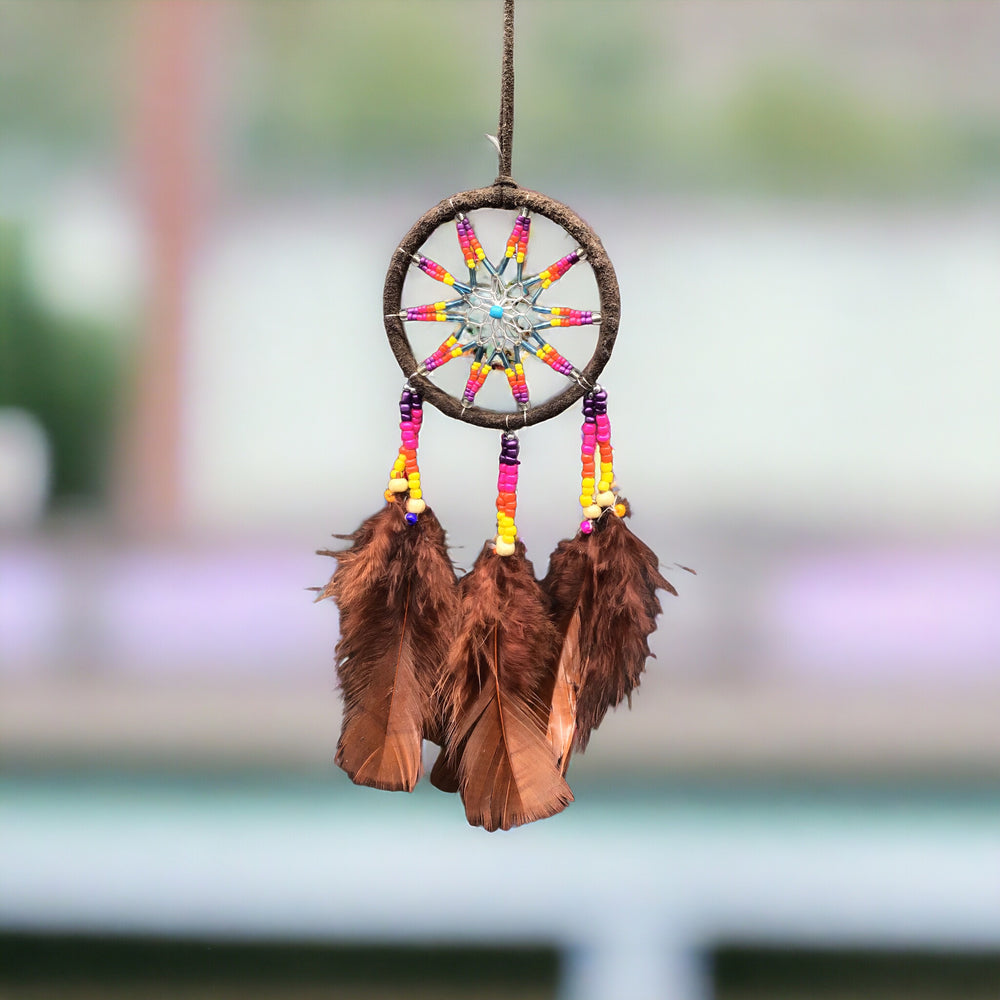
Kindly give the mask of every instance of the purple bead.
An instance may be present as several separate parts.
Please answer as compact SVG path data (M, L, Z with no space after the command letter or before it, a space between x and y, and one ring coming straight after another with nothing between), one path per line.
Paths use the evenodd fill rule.
M418 521L418 515L414 513L409 513L409 512L405 514L405 520L408 524L412 525L416 525Z

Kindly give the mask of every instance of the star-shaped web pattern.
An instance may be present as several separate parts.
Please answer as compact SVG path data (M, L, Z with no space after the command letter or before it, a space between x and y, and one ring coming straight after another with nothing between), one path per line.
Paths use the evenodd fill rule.
M459 243L468 272L468 282L459 281L441 265L422 254L413 254L412 265L456 291L459 297L400 310L399 319L410 322L453 322L452 333L417 367L417 374L428 374L456 357L471 359L470 373L461 400L463 408L471 406L490 372L496 369L504 371L516 404L524 411L531 406L522 358L528 353L569 379L580 381L583 375L544 338L542 331L554 328L600 324L601 316L596 312L539 304L541 295L587 255L579 247L537 273L524 273L531 227L530 211L521 208L498 264L492 263L485 253L467 216L459 213L454 220Z

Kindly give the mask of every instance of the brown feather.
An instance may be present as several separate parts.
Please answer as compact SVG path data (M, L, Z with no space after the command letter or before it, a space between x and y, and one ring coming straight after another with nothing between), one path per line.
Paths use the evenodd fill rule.
M649 655L648 636L656 629L656 618L662 609L656 593L658 588L676 594L672 585L659 573L657 555L630 531L624 520L608 510L594 523L593 532L560 542L553 554L543 586L552 602L553 617L563 641L550 717L550 738L561 723L551 721L556 711L565 715L565 700L560 689L560 677L576 698L574 749L584 751L592 731L600 725L609 709L628 697L638 685ZM563 767L568 763L568 752L563 754ZM557 694L563 703L556 704Z
M492 830L508 828L555 814L572 801L572 793L558 769L556 758L546 738L548 704L540 694L552 688L551 673L558 652L558 636L548 614L547 603L519 541L514 555L498 557L488 543L469 574L461 580L461 628L452 646L441 692L449 719L447 757L434 767L444 785L454 771L470 824Z
M391 790L412 790L421 775L422 739L441 730L435 692L457 621L458 593L455 572L447 553L444 531L429 508L421 514L416 525L406 524L403 501L391 501L350 536L353 545L339 553L327 552L338 559L338 567L317 600L332 596L339 608L341 637L336 648L336 666L344 703L343 722L335 760L356 783Z
M580 684L580 662L579 647L581 618L578 608L571 617L563 642L553 683L547 732L547 738L556 756L561 774L566 775L570 759L577 726L577 703Z
M430 773L430 781L433 786L446 793L453 793L458 792L460 784L456 763L448 750L447 746L443 746L436 759Z

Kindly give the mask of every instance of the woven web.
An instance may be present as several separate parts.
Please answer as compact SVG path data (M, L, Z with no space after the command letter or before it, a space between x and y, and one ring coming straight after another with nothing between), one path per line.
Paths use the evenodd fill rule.
M491 371L504 371L515 405L526 411L531 403L523 361L529 355L569 380L581 381L581 372L550 343L545 334L552 329L599 325L600 313L541 301L548 290L587 255L579 246L536 273L526 267L532 226L532 214L524 208L518 214L502 252L493 260L487 255L468 217L460 213L455 218L455 231L469 278L460 281L440 264L420 253L412 255L411 265L446 286L458 296L399 310L399 318L406 322L439 322L451 324L450 332L434 352L421 362L416 372L426 375L458 357L469 360L469 374L461 399L463 409L473 404Z

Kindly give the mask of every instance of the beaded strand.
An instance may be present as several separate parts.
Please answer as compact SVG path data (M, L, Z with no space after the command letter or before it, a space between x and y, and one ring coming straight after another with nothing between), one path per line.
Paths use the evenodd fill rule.
M486 255L475 233L470 220L464 215L460 213L455 219L456 229L461 251L467 267L473 275L479 263L485 261Z
M585 258L585 251L578 248L560 259L541 272L534 278L524 284L527 289L540 281L543 290L547 288L557 281L577 263Z
M607 415L607 392L599 388L586 394L583 399L583 416L581 455L582 469L580 501L584 517L580 525L581 534L589 534L593 529L593 522L601 516L606 508L612 508L616 515L625 516L626 506L619 502L616 494L617 484L614 476L610 421ZM597 452L600 460L600 472L598 477L596 459Z
M453 334L443 341L434 352L421 363L418 369L420 375L434 370L454 358L458 357L475 345L475 343L459 344L457 335Z
M419 468L417 462L417 451L420 427L422 422L422 396L415 390L405 385L399 402L401 443L397 457L392 467L387 488L384 495L387 501L393 502L398 494L408 492L406 520L410 525L417 524L418 516L427 508L422 496Z
M533 337L540 346L534 352L537 357L558 373L571 378L577 373L577 369L538 334L534 332Z
M534 325L535 330L545 329L549 327L562 327L588 325L600 322L600 314L589 311L577 310L564 307L557 307L547 308L535 305L534 311L551 317L547 322L544 321Z
M515 346L513 362L507 362L504 369L513 397L517 403L523 407L527 407L530 400L528 388L524 374L523 366L520 360L520 350Z
M459 281L441 265L431 259L419 254L413 254L412 261L419 269L432 278L453 287L464 295L472 291L472 287Z
M485 382L487 377L492 369L491 364L482 360L482 352L477 352L476 358L470 366L470 374L463 392L462 405L468 406L473 404L477 394Z
M507 556L514 553L517 530L515 524L516 506L517 500L516 495L519 460L519 442L516 434L512 432L504 432L501 438L501 451L499 459L497 510L497 535L494 546L495 553L499 556Z
M399 318L408 321L428 322L443 321L447 320L460 321L462 316L447 312L449 308L459 305L464 301L461 299L437 302L404 309L397 314Z
M523 264L525 260L530 232L530 218L526 209L522 209L516 220L512 231L507 241L505 252L506 259L515 259L516 263Z

